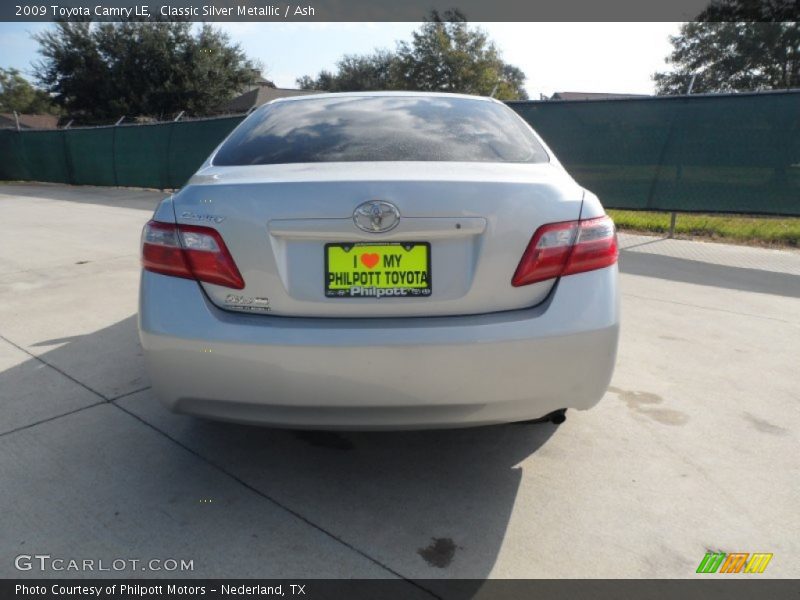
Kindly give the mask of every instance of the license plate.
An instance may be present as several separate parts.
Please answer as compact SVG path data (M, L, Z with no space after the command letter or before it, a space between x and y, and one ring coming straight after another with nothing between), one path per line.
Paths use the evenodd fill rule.
M360 243L330 243L325 245L325 295L330 298L420 298L430 296L432 291L430 245L426 242L398 242L382 244Z

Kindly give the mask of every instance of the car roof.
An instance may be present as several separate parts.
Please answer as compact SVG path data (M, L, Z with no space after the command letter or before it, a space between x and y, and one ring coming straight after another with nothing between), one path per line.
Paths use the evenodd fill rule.
M503 104L499 101L491 97L465 94L440 92L397 91L360 91L356 92L346 92L324 93L297 96L283 97L273 100L267 104L290 102L296 102L311 101L321 99L352 97L417 97L440 98L455 98L493 102Z

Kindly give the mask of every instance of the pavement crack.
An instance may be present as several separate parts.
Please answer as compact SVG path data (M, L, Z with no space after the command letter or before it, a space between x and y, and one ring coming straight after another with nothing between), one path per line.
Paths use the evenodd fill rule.
M57 415L43 419L0 433L0 437L2 437L21 431L49 422L101 405L107 404L106 400L103 400Z
M112 397L107 400L110 402L114 402L116 401L149 389L153 386L148 385L138 389L123 393L119 395Z
M25 348L8 339L4 336L0 335L0 339L1 339L22 352L39 362L54 370L76 384L102 399L105 403L111 400L101 393L67 373L63 370L40 357L32 353Z

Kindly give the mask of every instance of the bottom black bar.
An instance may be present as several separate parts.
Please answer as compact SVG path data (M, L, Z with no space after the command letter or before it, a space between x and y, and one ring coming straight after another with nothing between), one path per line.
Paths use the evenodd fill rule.
M459 600L472 598L498 600L534 599L549 600L619 600L627 597L642 600L679 600L800 599L798 580L776 580L758 579L758 574L744 579L715 575L699 575L697 579L671 580L471 580L464 579L395 580L321 580L315 579L249 580L61 579L0 579L0 597L4 600L29 598L36 599L68 600L92 598L102 600L170 600L201 598L209 600L283 598L310 600L344 599L351 600L407 600L436 598Z

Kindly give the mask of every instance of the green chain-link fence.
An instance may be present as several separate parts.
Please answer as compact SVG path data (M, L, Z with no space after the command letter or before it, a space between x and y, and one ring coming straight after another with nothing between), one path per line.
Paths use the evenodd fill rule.
M652 210L739 213L800 216L800 91L751 94L707 95L590 101L510 102L511 106L540 133L579 182L599 195L607 207ZM0 179L46 181L79 184L179 188L221 140L243 117L237 117L155 124L46 131L0 130Z
M180 187L189 178L221 140L242 120L241 116L143 125L129 125L49 131L29 131L0 130L0 180L29 180L66 183L80 185L102 185L158 188L163 189Z
M751 94L707 95L590 101L511 102L512 107L542 135L568 170L581 184L598 194L606 206L616 208L694 212L717 212L782 215L800 215L800 91Z

